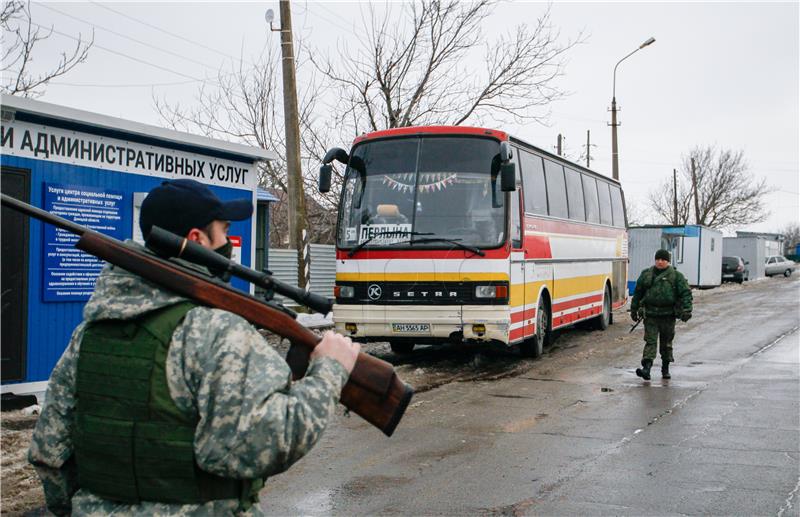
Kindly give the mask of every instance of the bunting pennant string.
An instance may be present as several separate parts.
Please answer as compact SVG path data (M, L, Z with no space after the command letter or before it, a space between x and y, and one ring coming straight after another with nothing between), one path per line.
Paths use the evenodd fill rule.
M425 173L420 175L419 190L424 193L440 191L446 188L455 182L457 174L437 173ZM391 189L403 193L412 192L414 187L413 183L414 173L396 174L397 180L385 174L382 181L384 185L388 185Z

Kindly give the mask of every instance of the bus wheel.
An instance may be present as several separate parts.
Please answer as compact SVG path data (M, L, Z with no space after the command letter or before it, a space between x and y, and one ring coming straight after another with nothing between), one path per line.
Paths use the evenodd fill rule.
M594 325L597 330L606 330L609 326L611 322L611 294L607 285L604 291L603 305L601 314L594 319Z
M527 339L520 344L520 354L524 357L531 357L535 358L541 356L545 346L549 344L550 336L550 322L549 311L544 296L541 296L538 305L536 316L536 330L535 335Z
M407 355L413 352L415 345L413 342L401 341L390 341L390 347L392 351L396 354L401 355Z

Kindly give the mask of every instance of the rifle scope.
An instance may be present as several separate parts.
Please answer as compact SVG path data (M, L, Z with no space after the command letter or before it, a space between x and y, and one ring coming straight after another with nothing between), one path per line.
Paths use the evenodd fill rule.
M268 290L289 298L322 314L327 314L332 309L332 301L327 298L285 283L275 278L270 274L257 271L239 264L201 245L154 225L146 241L146 246L164 258L180 258L205 267L212 271L225 272Z

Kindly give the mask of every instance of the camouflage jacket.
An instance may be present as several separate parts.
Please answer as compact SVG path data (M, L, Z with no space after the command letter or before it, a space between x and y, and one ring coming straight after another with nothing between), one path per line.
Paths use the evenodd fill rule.
M631 305L631 312L637 312L640 307L644 307L646 316L670 316L674 317L686 312L691 313L692 309L692 294L684 275L669 265L663 272L657 274L655 267L648 268L643 271L637 281Z
M294 383L285 361L247 321L237 315L217 309L198 307L191 310L172 336L166 364L167 380L171 397L179 408L200 418L194 437L195 458L199 467L218 476L249 479L270 476L284 471L308 452L320 438L331 417L348 374L337 361L326 357L312 361L304 378ZM75 330L68 346L51 374L43 408L34 432L28 457L42 480L48 509L57 514L98 515L233 515L239 510L239 500L219 500L200 505L178 505L150 502L130 506L102 499L78 487L73 454L73 422L77 360L84 328L88 322L105 319L131 319L142 313L176 303L183 299L115 266L107 265L98 278L94 293L83 310L84 321ZM254 505L247 513L258 515L261 509Z

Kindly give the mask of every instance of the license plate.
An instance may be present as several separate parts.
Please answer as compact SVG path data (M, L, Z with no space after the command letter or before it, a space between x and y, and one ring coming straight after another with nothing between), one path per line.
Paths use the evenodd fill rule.
M732 274L723 274L723 278L732 278L736 275Z
M408 333L411 334L430 333L430 324L426 323L392 323L392 329L393 333L397 333L404 334Z

